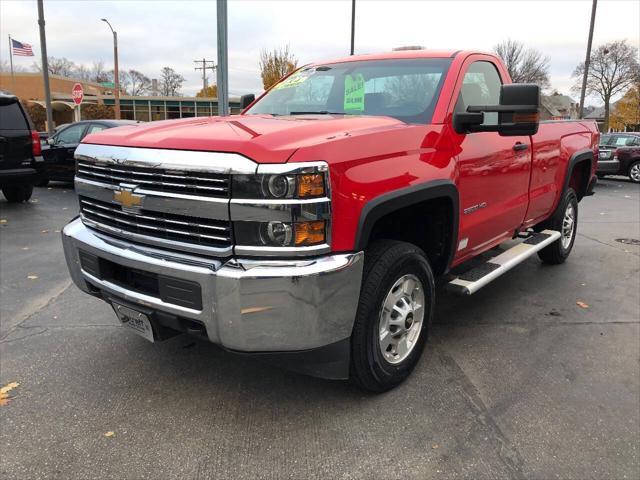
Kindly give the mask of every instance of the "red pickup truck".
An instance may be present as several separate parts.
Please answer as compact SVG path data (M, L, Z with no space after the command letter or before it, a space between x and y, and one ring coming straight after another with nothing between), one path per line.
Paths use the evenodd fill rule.
M459 294L471 294L536 252L545 263L560 264L570 255L576 234L579 201L594 190L599 136L595 123L582 121L538 122L539 91L537 86L512 84L503 63L494 56L475 52L408 51L358 56L303 66L256 99L245 95L242 115L162 121L108 130L86 137L76 151L76 183L81 215L63 229L63 243L72 279L81 289L110 303L122 323L153 342L183 331L204 338L231 351L252 354L322 378L351 379L370 392L390 389L407 377L419 359L431 328L438 277ZM516 245L490 256L496 246L515 239Z

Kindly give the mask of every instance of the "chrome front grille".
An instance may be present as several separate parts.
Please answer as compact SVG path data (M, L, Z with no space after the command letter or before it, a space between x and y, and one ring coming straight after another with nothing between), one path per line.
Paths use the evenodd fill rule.
M208 219L148 210L129 211L116 204L80 196L80 211L84 222L89 226L107 233L143 242L182 249L204 252L214 249L230 249L232 242L231 225L229 221Z
M208 197L229 198L229 175L223 174L194 171L169 170L158 168L102 163L96 163L84 160L78 160L76 176L79 178L116 186L122 183L137 185L142 190L150 192L175 193Z

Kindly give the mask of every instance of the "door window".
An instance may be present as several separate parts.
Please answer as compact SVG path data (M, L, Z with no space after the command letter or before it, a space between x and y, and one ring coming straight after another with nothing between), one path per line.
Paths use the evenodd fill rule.
M459 96L455 108L457 112L466 112L468 106L477 105L498 105L500 98L500 90L502 82L496 67L490 62L486 61L478 61L471 64L465 74ZM498 122L498 112L484 112L484 125L496 125Z
M75 144L79 143L82 137L82 134L85 128L85 124L76 124L78 125L73 125L67 128L62 131L57 135L55 143L58 145Z
M104 125L92 124L88 129L86 133L85 132L85 136L89 134L96 133L106 129L108 128Z

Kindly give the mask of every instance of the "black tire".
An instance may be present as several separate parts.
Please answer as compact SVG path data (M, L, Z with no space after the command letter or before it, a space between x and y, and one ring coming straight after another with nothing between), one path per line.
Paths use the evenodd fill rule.
M8 202L13 203L19 203L27 201L31 198L33 190L33 185L16 185L12 186L3 187L2 190L3 193Z
M640 183L640 175L639 177L637 173L634 172L640 172L640 161L634 161L630 166L628 172L629 179L634 183Z
M386 240L375 242L365 252L363 279L357 312L351 339L351 380L362 389L377 393L386 391L400 384L411 372L417 363L426 343L434 311L435 285L433 273L426 257L422 250L414 245L404 242ZM396 281L406 275L413 275L421 282L424 295L424 316L415 344L406 358L398 363L389 363L383 356L379 341L379 325L383 303Z
M45 178L40 179L36 184L37 187L47 187L50 181L49 178L43 177Z
M538 252L538 256L544 263L551 264L563 264L570 254L574 244L578 223L578 200L574 189L568 188L565 192L562 199L552 217L543 224L543 228L559 231L563 235L563 223L570 205L573 209L574 215L573 228L571 234L571 239L567 246L563 245L563 237Z

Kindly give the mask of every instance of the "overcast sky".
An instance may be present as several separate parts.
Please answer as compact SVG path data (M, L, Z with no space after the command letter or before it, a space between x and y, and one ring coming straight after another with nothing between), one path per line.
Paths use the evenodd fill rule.
M572 71L585 55L591 5L591 0L501 1L390 1L356 0L356 53L382 52L401 45L421 45L436 49L471 49L488 50L499 41L512 38L540 50L550 58L552 86L564 93L570 93ZM216 1L107 1L76 1L44 0L48 52L50 56L63 57L90 66L94 60L102 60L110 70L113 60L111 32L100 19L106 16L118 33L121 69L137 69L152 78L157 77L162 66L170 66L187 78L182 93L193 94L202 87L201 73L194 71L193 59L216 59ZM228 11L230 92L234 95L262 91L258 67L259 49L289 45L300 64L349 54L351 0L298 0L270 1L229 0ZM625 38L636 47L640 47L640 0L599 0L593 45ZM32 44L37 58L40 54L36 1L0 0L0 60L8 60L8 34L20 41ZM34 58L14 57L16 65L30 68Z

